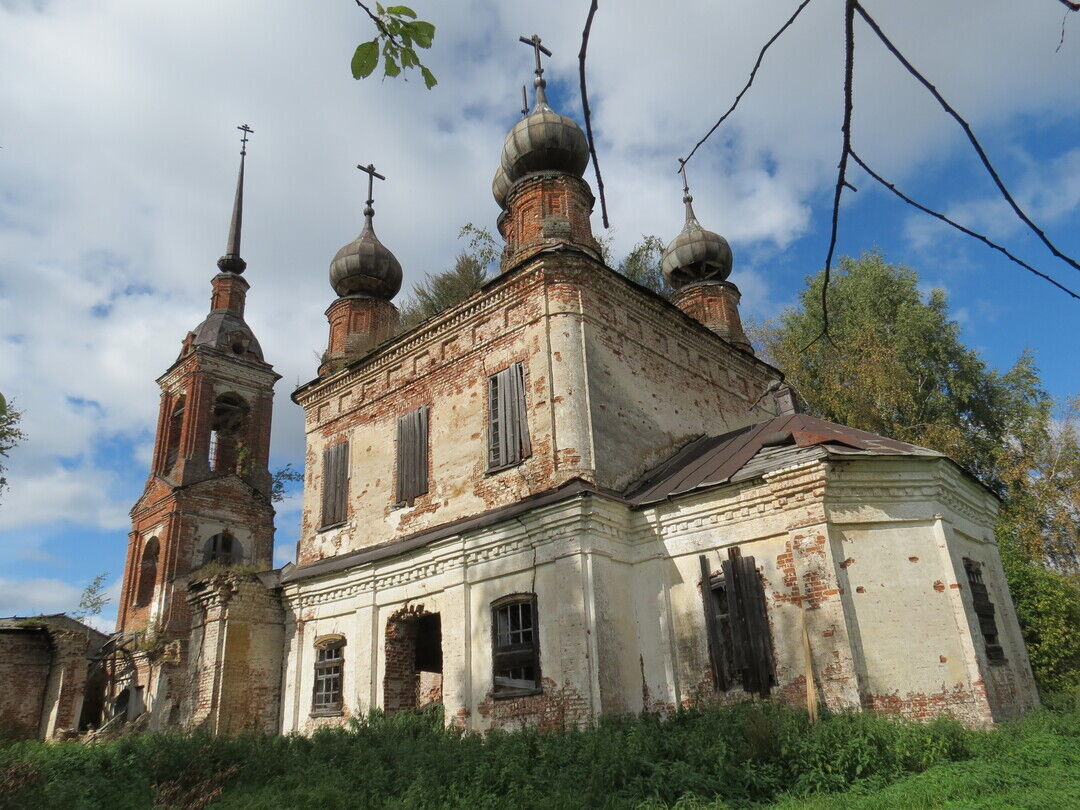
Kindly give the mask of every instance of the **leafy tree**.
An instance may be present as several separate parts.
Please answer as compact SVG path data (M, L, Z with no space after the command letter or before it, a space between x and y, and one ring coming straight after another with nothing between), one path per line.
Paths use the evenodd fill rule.
M13 408L0 393L0 494L7 488L8 482L5 475L6 467L2 460L8 457L8 453L17 446L20 441L25 440L26 436L19 428L21 413Z
M367 4L356 0L357 5L364 11L375 25L377 33L373 39L357 46L351 61L351 71L355 80L369 77L378 66L381 58L384 77L398 77L404 69L418 69L428 90L437 84L436 77L420 60L416 49L430 49L435 35L435 25L417 18L417 14L410 7L399 5L384 7L376 2L374 13Z
M453 266L446 271L429 275L415 285L409 297L403 303L401 310L401 324L403 329L410 329L427 319L456 304L478 291L487 279L487 269L500 255L494 238L487 229L468 223L460 229L459 238L468 238L468 248L458 255Z
M668 284L661 271L661 259L665 244L657 235L643 235L641 239L630 251L619 264L617 269L622 275L668 299L674 291Z
M99 615L111 599L104 595L104 583L108 575L106 571L95 577L84 590L81 595L78 610L72 613L72 618L80 620Z
M286 487L288 483L302 482L304 479L304 471L295 469L291 462L271 473L271 490L270 497L271 501L276 503L284 500L286 493Z

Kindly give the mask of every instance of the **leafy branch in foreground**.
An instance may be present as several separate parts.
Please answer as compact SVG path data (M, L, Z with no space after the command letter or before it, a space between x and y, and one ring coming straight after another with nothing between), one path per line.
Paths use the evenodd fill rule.
M421 62L416 49L430 49L435 35L435 25L417 18L416 12L408 6L400 5L385 7L376 2L374 13L369 6L359 0L354 2L367 14L377 29L376 37L357 46L351 61L351 71L355 80L370 76L382 60L384 77L397 77L406 69L419 69L425 84L428 90L438 83L433 73Z

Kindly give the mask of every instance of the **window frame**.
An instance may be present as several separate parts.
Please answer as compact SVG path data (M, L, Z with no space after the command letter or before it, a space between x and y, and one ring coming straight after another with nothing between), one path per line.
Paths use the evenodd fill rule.
M428 493L430 488L428 471L430 460L430 407L425 404L397 417L397 433L395 451L396 466L395 473L395 507L413 506L416 499ZM416 442L410 454L406 452L411 442ZM409 488L410 478L415 487ZM415 455L411 460L408 455Z
M314 644L315 656L313 667L312 699L310 716L315 717L341 716L344 712L344 685L345 663L344 649L347 641L342 634L317 638ZM336 690L320 690L320 686L325 685L326 681L333 678L337 679ZM336 695L337 700L320 702L320 695ZM332 657L326 657L330 653L337 653ZM337 672L325 672L336 668Z
M487 426L487 474L496 473L519 465L532 455L532 448L528 425L528 409L524 362L517 361L489 377L486 396Z
M322 466L320 524L318 531L323 531L345 525L348 519L348 500L350 469L350 457L349 440L347 439L323 449ZM335 472L332 468L333 463L340 465L336 472L339 477L331 481L331 475ZM338 491L333 497L331 493L332 484L338 481ZM331 453L340 453L342 457L336 461L331 458ZM337 502L331 504L331 497Z
M491 695L493 699L505 699L542 694L543 689L540 653L540 640L537 597L535 593L518 593L504 596L491 602L492 650L492 688ZM508 609L528 605L530 613L529 641L500 643L500 612ZM531 668L534 676L531 680L533 685L518 687L498 684L499 673L516 665ZM519 630L509 630L510 635L522 632L519 612Z

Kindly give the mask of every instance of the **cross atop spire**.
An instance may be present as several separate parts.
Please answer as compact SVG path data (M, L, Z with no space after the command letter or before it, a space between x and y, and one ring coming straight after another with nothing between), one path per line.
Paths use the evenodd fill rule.
M678 172L681 176L683 181L683 199L686 209L686 221L688 225L692 221L696 221L696 217L692 208L692 204L693 198L689 191L688 183L686 175L686 160L679 158L678 161L680 165Z
M356 168L368 174L368 196L364 212L365 218L370 218L374 216L373 203L373 182L375 178L382 180L386 180L386 176L377 173L373 164L364 165L358 164Z
M249 135L255 131L246 124L242 124L236 128L243 132L241 144L241 158L233 211L225 255L218 259L217 266L221 272L240 274L246 269L246 262L240 257L240 249L243 207L243 192L246 150Z
M536 88L536 101L537 107L543 106L547 106L546 91L545 93L546 82L543 78L544 71L541 60L541 52L551 58L552 53L548 48L543 45L539 35L534 34L530 37L520 36L519 41L534 48L535 56L535 68L536 78L533 83Z

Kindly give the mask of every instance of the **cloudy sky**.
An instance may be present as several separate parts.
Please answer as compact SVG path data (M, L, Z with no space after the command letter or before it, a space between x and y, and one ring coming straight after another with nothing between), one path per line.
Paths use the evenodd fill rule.
M371 37L370 24L350 0L191 0L171 4L133 0L0 0L0 390L23 411L27 440L9 459L11 489L0 499L0 616L70 609L92 576L106 571L114 597L123 565L129 509L146 478L158 401L155 379L175 359L181 338L206 315L215 261L224 248L237 159L237 123L256 128L249 154L243 254L249 264L248 319L279 374L273 444L273 465L302 460L302 419L287 394L312 376L326 337L329 258L359 231L365 186L354 164L372 162L390 178L376 190L377 231L405 268L406 285L451 263L465 221L493 227L497 211L489 190L503 137L518 115L520 84L530 80L532 56L516 37L538 31L555 53L547 74L557 108L580 119L575 63L587 1L415 0L414 8L438 27L435 46L425 59L440 81L430 93L418 79L353 81L347 67L355 44ZM745 318L767 319L794 301L804 277L822 265L841 132L842 2L816 0L774 47L739 110L694 159L690 170L698 218L732 241ZM640 0L604 0L594 25L589 57L591 102L618 257L645 233L673 238L682 221L675 157L687 152L739 92L761 45L794 9L795 0L686 0L668 5ZM1022 204L1065 252L1080 255L1080 15L1070 15L1059 51L1064 7L1055 0L865 0L884 30L969 120ZM926 285L945 287L966 340L999 369L1010 365L1024 347L1034 350L1048 389L1058 398L1077 391L1077 303L988 250L903 207L857 172L843 211L839 249L849 255L875 247L917 269ZM864 158L915 197L987 232L1075 289L1080 275L1054 259L1009 215L954 124L892 59L864 25L857 26L854 143ZM289 560L299 524L295 496L277 514L278 563Z

